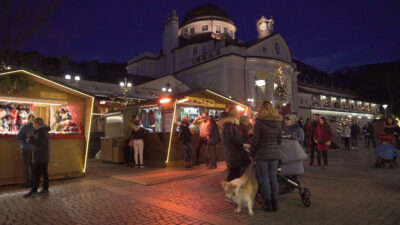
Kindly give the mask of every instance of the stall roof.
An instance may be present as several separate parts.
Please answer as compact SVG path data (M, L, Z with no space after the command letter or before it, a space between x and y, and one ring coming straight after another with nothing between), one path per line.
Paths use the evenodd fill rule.
M231 99L223 95L213 91L206 89L201 89L203 90L198 90L182 93L171 95L162 96L159 98L146 100L139 103L141 105L146 105L146 104L150 105L157 104L159 103L159 99L164 98L168 98L168 97L174 100L176 99L177 100L182 99L186 96L216 99L222 102L223 103L237 104L243 106L247 108L248 107L244 104L240 102L233 99Z
M62 84L47 77L43 75L36 73L31 72L27 70L14 70L12 71L11 71L0 73L0 76L10 75L17 74L23 74L27 75L31 77L33 81L35 81L39 83L45 84L51 87L58 89L60 89L68 93L80 96L86 97L93 98L93 96L83 91L78 90L75 88L65 84Z

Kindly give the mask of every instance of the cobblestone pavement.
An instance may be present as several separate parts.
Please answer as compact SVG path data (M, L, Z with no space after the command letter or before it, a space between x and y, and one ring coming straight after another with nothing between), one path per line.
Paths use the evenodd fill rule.
M304 208L297 193L292 193L280 196L278 213L268 213L261 210L260 206L256 205L255 216L249 217L246 210L239 214L234 212L235 206L225 201L223 191L219 183L225 178L226 174L222 172L194 178L147 186L113 178L98 172L89 166L86 178L50 182L50 195L27 199L21 197L29 190L12 187L0 187L0 225L17 224L158 224L315 224L358 224L362 225L373 224L381 224L400 225L400 169L374 169L372 166L375 159L372 153L372 149L364 149L357 151L352 151L347 152L339 150L329 152L330 166L326 170L316 167L306 167L306 173L298 178L312 193L312 204L310 208Z

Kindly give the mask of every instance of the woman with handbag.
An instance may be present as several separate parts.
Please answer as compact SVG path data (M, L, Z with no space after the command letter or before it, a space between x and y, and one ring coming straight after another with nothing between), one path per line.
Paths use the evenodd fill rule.
M326 169L328 165L328 151L330 148L332 137L332 130L330 126L327 122L325 117L320 117L319 122L314 135L314 141L317 145L318 157L318 166L321 166L321 156L322 154L324 164L321 168Z

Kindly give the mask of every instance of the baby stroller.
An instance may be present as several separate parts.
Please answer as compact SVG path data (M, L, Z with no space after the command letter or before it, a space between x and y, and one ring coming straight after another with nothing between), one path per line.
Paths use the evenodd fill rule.
M298 188L302 203L306 207L311 207L311 192L306 188L297 180L297 176L304 173L304 169L303 162L308 158L298 141L294 139L284 138L282 139L280 155L281 153L281 159L278 168L278 173L279 191L281 195L289 192ZM264 201L260 187L257 196L257 201L262 204Z
M388 163L390 168L394 169L399 167L399 165L396 161L398 156L397 149L391 144L385 142L379 146L375 149L375 154L377 158L377 159L375 163L375 168L384 168L386 163Z

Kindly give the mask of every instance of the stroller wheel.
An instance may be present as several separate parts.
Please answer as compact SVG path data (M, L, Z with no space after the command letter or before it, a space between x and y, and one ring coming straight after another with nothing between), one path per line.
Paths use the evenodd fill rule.
M305 188L301 191L301 194L300 192L302 202L305 207L310 207L311 205L311 194L309 190Z

